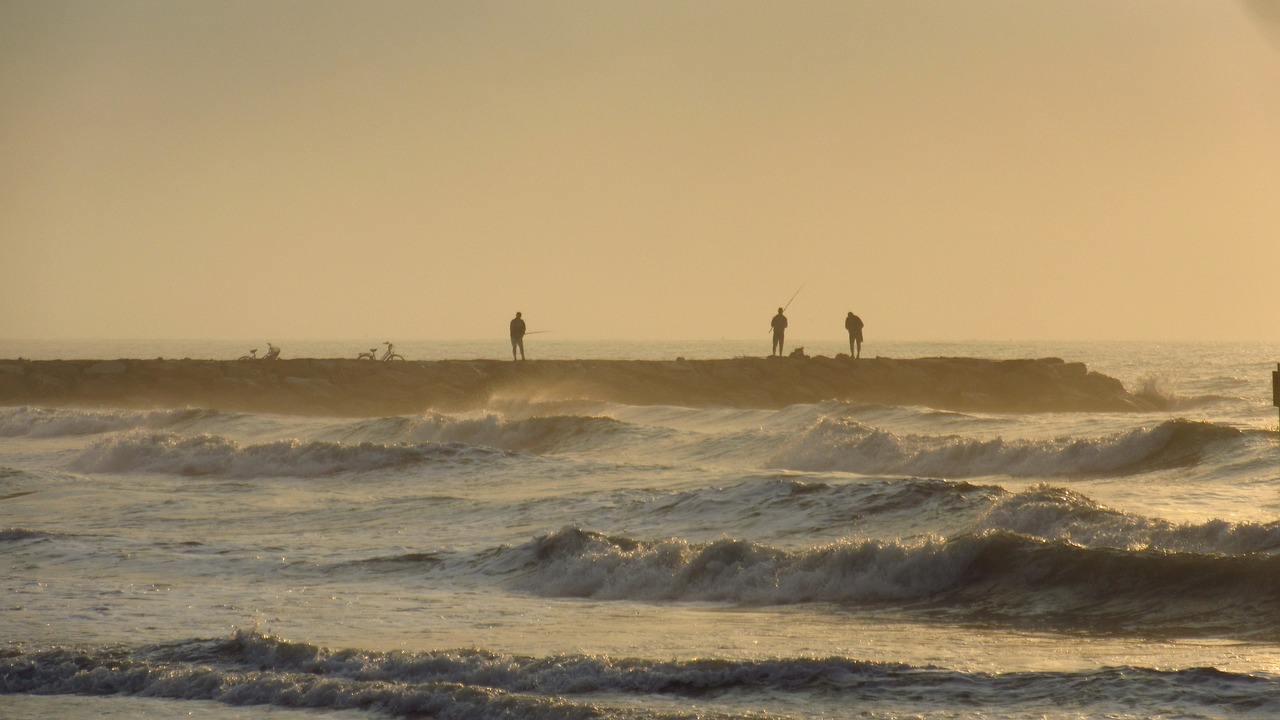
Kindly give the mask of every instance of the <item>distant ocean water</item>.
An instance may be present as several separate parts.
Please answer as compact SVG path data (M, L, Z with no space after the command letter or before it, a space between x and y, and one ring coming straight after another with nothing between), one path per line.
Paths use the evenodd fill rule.
M870 343L866 356L1062 357L1118 378L1131 390L1164 396L1170 410L1138 413L971 414L830 400L775 410L625 405L577 400L496 403L466 412L355 419L233 413L201 408L151 411L0 406L0 716L8 718L256 717L625 718L1267 718L1280 716L1280 438L1270 384L1280 343ZM0 342L0 358L233 358L267 342L134 341ZM587 343L530 337L529 358L667 359L766 355L769 342ZM395 344L408 359L507 358L509 346L497 342ZM376 341L278 342L284 357L353 357ZM841 342L807 344L809 355L848 352Z

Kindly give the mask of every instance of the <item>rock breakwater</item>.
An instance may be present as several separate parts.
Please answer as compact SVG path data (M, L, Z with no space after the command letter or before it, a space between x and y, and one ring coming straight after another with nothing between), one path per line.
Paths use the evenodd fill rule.
M1061 411L1119 411L1145 408L1147 401L1128 393L1119 381L1057 358L1004 361L969 358L871 359L817 358L746 358L683 361L619 360L560 360L536 361L458 360L386 363L338 359L295 359L268 361L158 360L0 360L0 405L149 408L194 407L251 412L361 416L408 414L432 409L453 411L483 407L494 400L544 400L587 399L646 405L764 408L831 400L922 406L965 411L1022 412Z

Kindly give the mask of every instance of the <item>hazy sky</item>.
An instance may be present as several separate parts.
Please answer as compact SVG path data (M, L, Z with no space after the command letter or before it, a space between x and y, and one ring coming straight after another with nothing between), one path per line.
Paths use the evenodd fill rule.
M565 339L764 339L771 314L804 284L790 311L792 343L841 336L847 310L865 318L868 339L1280 339L1280 34L1266 0L937 0L536 2L263 0L6 0L0 4L0 338L322 338L465 339L504 335L513 312Z

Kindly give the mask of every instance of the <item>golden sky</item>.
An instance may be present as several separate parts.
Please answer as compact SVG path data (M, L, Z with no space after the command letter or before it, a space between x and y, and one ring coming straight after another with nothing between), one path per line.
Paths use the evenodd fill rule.
M850 309L865 319L868 339L929 340L994 339L1116 340L1280 339L1280 34L1266 0L936 0L535 2L283 0L5 0L0 15L0 338L339 338L464 339L503 336L514 312L563 339L706 339L763 337L773 312L804 285L790 309L791 337L840 338Z

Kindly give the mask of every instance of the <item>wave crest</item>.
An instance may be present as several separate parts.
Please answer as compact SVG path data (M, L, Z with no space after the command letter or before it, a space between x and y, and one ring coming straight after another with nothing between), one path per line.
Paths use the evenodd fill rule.
M1059 487L1041 485L1031 489L1004 497L991 508L979 524L982 530L1010 532L1026 536L1096 548L1111 548L1130 551L1155 550L1160 551L1228 555L1280 552L1280 522L1260 523L1251 522L1235 523L1217 519L1202 523L1175 523L1107 508L1079 493Z
M91 435L132 430L140 428L161 429L210 418L214 418L226 414L213 410L188 408L184 409L148 411L131 411L83 410L59 408L24 407L0 409L0 437L21 437L48 438Z
M1042 707L1048 698L1068 709L1097 710L1096 698L1139 696L1154 706L1201 707L1244 707L1265 715L1275 714L1277 681L1271 677L1196 668L1169 671L1127 666L1071 671L987 673L830 657L658 660L588 655L519 656L476 649L421 652L383 652L331 649L238 630L229 639L193 640L143 647L58 647L0 653L0 687L10 693L111 695L115 694L326 710L363 709L397 717L485 720L489 718L659 720L727 717L719 713L634 707L646 694L695 698L729 691L765 694L819 691L831 708L876 707L887 697L905 693L938 706ZM626 693L639 698L616 708L600 704L600 693Z
M944 539L932 537L909 541L851 540L795 551L732 538L698 545L678 539L647 542L569 527L500 554L499 561L517 587L536 594L615 600L668 601L710 601L757 605L821 602L865 604L891 603L1008 617L1017 624L1048 617L1080 627L1120 622L1152 626L1192 624L1225 635L1276 635L1280 621L1258 619L1256 608L1280 602L1280 555L1249 554L1228 556L1146 549L1136 551L1082 547L1066 541L1048 541L1004 531L989 531ZM1218 609L1210 618L1203 611L1208 604Z
M838 543L803 551L789 551L750 541L726 539L700 545L677 539L652 542L610 536L573 527L538 538L514 551L507 561L509 570L521 569L519 586L539 594L607 599L719 601L753 604L786 604L802 602L850 600L868 602L917 598L937 592L955 583L964 565L948 559L948 542L931 538L912 543L874 540Z
M186 437L171 433L128 433L120 436L101 440L81 453L72 463L73 470L89 473L166 473L189 476L262 477L323 477L341 473L391 469L435 462L466 463L506 455L499 451L465 445L430 443L389 445L366 442L351 444L323 441L303 442L295 439L244 445L223 437L206 434Z
M958 436L901 435L846 419L824 418L782 449L769 463L771 467L807 471L833 471L866 474L899 474L950 477L975 477L992 475L1033 476L1134 473L1158 468L1190 466L1213 444L1240 439L1245 434L1236 428L1207 422L1169 420L1154 426L1105 436L1040 440L977 439Z
M428 415L417 422L408 436L414 441L455 442L533 453L566 452L589 449L601 442L612 440L625 433L639 431L635 427L608 417L563 415L541 416L510 420L492 412L477 418L460 418L437 414Z

